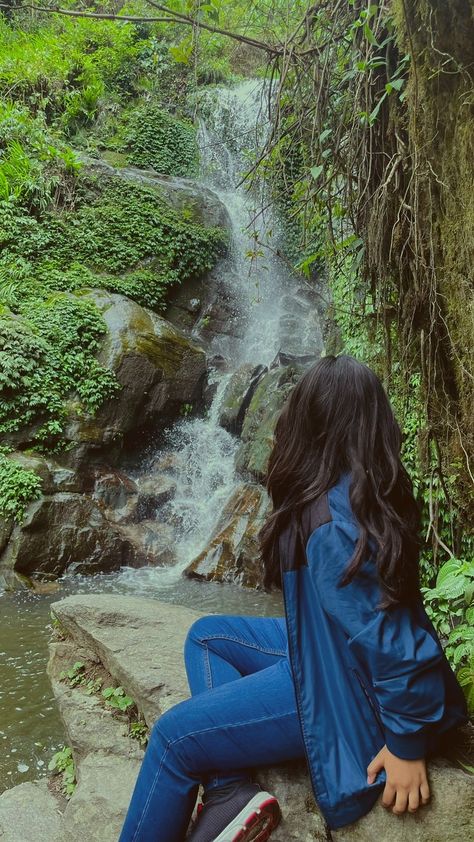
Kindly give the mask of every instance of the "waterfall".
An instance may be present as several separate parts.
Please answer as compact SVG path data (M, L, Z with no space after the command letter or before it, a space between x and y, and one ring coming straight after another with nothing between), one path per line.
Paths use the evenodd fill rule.
M242 178L255 156L267 130L262 104L264 95L263 83L251 79L232 88L216 87L203 92L197 105L198 135L201 164L201 182L216 194L226 209L230 223L231 247L218 276L223 279L237 309L240 329L232 336L221 334L212 339L209 352L222 355L228 362L227 371L210 371L210 382L214 384L215 394L206 416L178 420L167 433L150 462L159 462L164 452L171 451L176 459L173 467L167 471L176 486L176 494L160 511L159 518L173 527L177 564L166 568L124 569L120 575L134 590L175 585L185 568L207 543L224 505L239 483L234 466L238 440L219 425L219 412L226 386L233 371L246 362L269 365L280 349L296 355L321 352L322 342L316 313L301 296L298 286L301 282L276 252L279 235L278 225L270 207L264 182L256 180L250 191Z
M164 473L175 490L172 498L161 507L155 525L158 532L162 524L176 555L176 563L160 567L150 565L137 569L124 567L118 572L85 576L73 572L73 566L61 579L61 594L95 591L143 595L194 606L204 612L275 614L282 610L277 595L210 584L203 588L180 574L207 544L225 504L240 483L234 468L239 441L218 424L225 389L234 371L244 362L269 365L280 349L295 354L318 353L322 347L316 309L307 298L299 280L276 253L280 237L278 222L269 206L265 183L256 179L251 190L241 181L268 129L261 105L264 92L262 82L248 81L231 88L218 87L201 92L196 112L202 169L201 183L218 196L226 210L232 239L228 255L218 267L218 289L229 296L236 311L236 330L213 335L208 355L221 354L227 365L209 371L209 387L214 396L204 416L183 418L173 424L134 473L138 484L146 478L157 488ZM1 645L4 664L1 672L3 693L11 714L0 730L3 755L0 770L12 784L46 771L45 758L57 749L62 729L45 670L50 602L58 596L20 591L2 597L3 624L9 631ZM159 175L129 167L122 176L156 187Z
M269 129L264 82L248 80L232 88L219 87L201 92L197 108L202 181L216 193L227 211L231 227L231 244L229 282L233 298L237 303L244 322L241 338L234 342L220 338L215 344L215 349L232 359L236 367L244 362L269 364L280 349L297 355L319 351L322 344L318 321L308 330L308 302L299 307L295 299L295 288L299 282L288 264L279 254L281 238L280 226L273 210L265 181L260 177L245 179L246 173L257 158ZM294 323L295 306L303 312L300 323Z

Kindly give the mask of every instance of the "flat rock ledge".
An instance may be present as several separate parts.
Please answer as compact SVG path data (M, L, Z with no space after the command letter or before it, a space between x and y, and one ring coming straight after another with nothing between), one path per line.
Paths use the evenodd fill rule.
M182 652L187 629L201 615L189 609L143 598L88 594L68 597L53 604L52 608L59 621L62 638L51 643L48 671L66 730L66 741L72 746L78 781L74 794L67 803L55 796L44 780L19 785L0 796L0 842L75 842L84 838L91 842L117 842L143 754L137 742L128 736L126 724L103 708L96 696L87 694L79 687L72 688L59 680L59 673L79 659L105 671L133 697L149 726L167 709L188 695ZM258 782L277 795L282 807L283 821L272 837L275 842L330 842L463 842L474 837L474 778L440 758L429 765L433 802L420 813L399 818L388 812L379 804L363 819L338 831L328 831L314 801L304 763L288 764L257 771Z

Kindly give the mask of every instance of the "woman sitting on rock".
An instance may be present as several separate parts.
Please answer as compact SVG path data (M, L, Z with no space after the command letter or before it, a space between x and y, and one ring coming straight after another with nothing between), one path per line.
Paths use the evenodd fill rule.
M276 799L251 781L252 768L306 757L316 801L331 830L349 824L368 812L382 793L382 803L398 815L415 811L430 798L425 759L438 751L448 732L467 720L464 697L421 602L419 586L419 515L410 480L400 460L401 433L380 381L370 369L348 356L327 356L308 369L291 394L277 422L266 484L274 507L260 533L266 585L283 587L286 618L210 616L198 620L190 629L184 654L192 697L165 713L155 722L119 842L184 842L200 783L204 788L203 802L189 836L190 842L264 842L278 823L281 814Z

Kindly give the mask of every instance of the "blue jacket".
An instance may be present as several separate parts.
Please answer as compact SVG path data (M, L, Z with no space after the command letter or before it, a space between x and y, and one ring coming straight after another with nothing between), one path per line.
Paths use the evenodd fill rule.
M420 601L416 608L400 606L386 610L378 610L380 594L373 557L367 559L353 581L345 587L338 588L338 581L354 551L359 529L349 501L350 475L344 474L338 483L316 502L306 507L303 517L304 539L308 536L305 553L297 553L296 529L291 525L280 537L280 551L290 658L298 705L299 716L315 798L330 828L334 829L351 823L369 811L384 788L385 772L380 773L373 784L367 784L367 766L385 744L392 753L404 759L416 759L436 753L440 736L451 728L466 722L466 707L463 694L445 657L437 635Z

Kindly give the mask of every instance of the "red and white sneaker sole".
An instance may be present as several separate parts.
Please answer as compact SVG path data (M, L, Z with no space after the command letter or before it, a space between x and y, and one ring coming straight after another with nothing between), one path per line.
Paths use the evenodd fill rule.
M266 842L279 823L281 818L280 808L276 798L265 792L259 792L224 830L215 838L214 842Z

